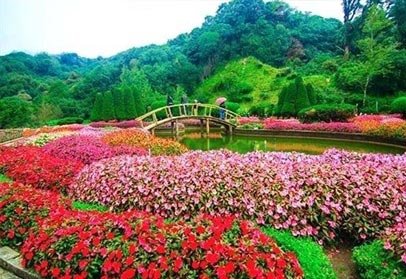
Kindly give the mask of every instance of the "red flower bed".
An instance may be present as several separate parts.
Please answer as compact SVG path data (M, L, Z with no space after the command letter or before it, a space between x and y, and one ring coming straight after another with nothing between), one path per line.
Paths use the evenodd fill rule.
M48 216L51 210L56 211L59 209L65 208L70 205L70 201L62 198L59 194L49 191L38 190L31 187L27 187L17 183L12 184L4 183L0 185L0 245L7 245L12 247L16 247L20 246L27 236L30 229L37 228L39 222Z
M70 185L75 175L82 169L83 165L82 163L75 161L69 161L54 157L45 153L41 148L29 146L18 146L20 147L5 148L0 151L0 170L15 181L23 184L30 185L39 188L57 190L64 190L69 185Z
M109 122L101 121L89 123L91 127L100 128L110 127L125 128L138 128L142 126L140 121L136 120L128 120L126 121L121 121L119 122L115 121Z
M247 222L236 220L232 217L218 218L207 216L197 217L192 223L165 223L162 218L146 217L139 213L127 212L120 215L109 213L71 211L53 215L43 223L38 233L29 235L22 249L24 265L35 269L42 277L61 278L83 278L133 278L137 275L145 278L302 278L303 273L294 254L283 252L271 239Z
M84 135L74 135L60 138L49 143L44 146L45 152L58 158L61 158L67 160L73 160L80 161L85 164L89 164L95 161L99 161L99 160L125 154L141 156L142 155L148 155L148 151L144 148L125 146L120 146L112 147L103 142L99 137Z

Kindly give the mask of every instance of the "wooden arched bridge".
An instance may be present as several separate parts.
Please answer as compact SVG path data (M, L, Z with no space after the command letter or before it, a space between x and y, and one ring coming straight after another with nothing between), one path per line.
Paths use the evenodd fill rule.
M137 119L141 124L143 129L153 132L155 128L169 122L175 124L171 126L177 128L177 121L184 119L199 119L202 125L204 121L206 125L206 131L209 132L210 122L219 124L225 127L227 133L232 133L232 132L236 126L238 114L224 108L215 105L196 103L189 103L185 104L179 104L162 107L149 112L137 118ZM223 113L220 113L222 109Z

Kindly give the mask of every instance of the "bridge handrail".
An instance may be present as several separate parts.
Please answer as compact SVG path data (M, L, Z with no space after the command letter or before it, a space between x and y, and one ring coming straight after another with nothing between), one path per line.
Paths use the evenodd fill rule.
M144 127L143 120L152 117L152 123L158 123L157 113L162 112L160 111L165 111L166 115L165 119L169 119L183 117L200 117L198 116L207 117L215 117L212 115L212 111L217 109L219 110L223 109L225 114L223 121L228 122L237 118L239 115L229 110L216 105L209 104L195 103L188 103L184 104L177 104L158 108L147 113L135 119L141 122L141 127ZM173 116L173 110L177 108L179 109L179 115ZM204 108L203 114L199 113L199 109Z

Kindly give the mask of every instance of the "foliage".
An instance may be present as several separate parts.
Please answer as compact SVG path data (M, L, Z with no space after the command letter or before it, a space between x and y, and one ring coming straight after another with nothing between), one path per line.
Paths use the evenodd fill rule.
M78 161L87 164L103 159L125 154L138 156L147 155L148 153L146 149L138 147L120 146L112 147L105 143L99 138L94 136L78 135L73 135L60 138L45 145L43 149L45 153L49 154L55 157L70 161Z
M183 153L187 151L187 148L181 144L175 141L169 139L159 138L151 135L146 132L136 129L128 129L126 130L114 131L103 136L103 141L112 146L118 146L125 145L133 147L138 148L146 149L150 151L152 155L178 155Z
M8 177L1 173L0 174L0 183L11 182L11 181Z
M92 121L96 121L101 120L103 119L102 115L103 111L103 95L101 94L97 94L95 100L95 101L91 114L90 118Z
M102 108L101 119L105 121L116 119L115 112L113 97L112 93L110 91L103 93L103 99Z
M114 121L109 122L99 121L90 123L91 128L92 127L99 128L111 127L122 128L140 128L141 126L141 125L140 121L134 120L126 120L128 121L112 122Z
M56 191L64 191L66 187L70 185L74 177L81 169L83 165L79 162L75 161L69 161L54 157L47 154L38 147L27 147L21 146L19 147L8 147L0 150L0 168L2 172L16 182L34 186L38 188L55 190Z
M47 122L48 125L53 126L61 125L78 124L82 124L84 121L84 119L80 117L67 117L65 118L58 119L54 119L52 120Z
M393 138L406 139L406 121L399 118L399 115L395 116L381 115L366 115L364 116L359 116L352 119L351 120L354 124L358 126L362 133L370 135L378 136L382 137Z
M26 126L31 124L32 110L32 103L28 102L17 97L7 97L0 100L0 129L11 128Z
M322 105L317 105L306 108L299 111L298 115L299 119L303 122L332 122L336 121L337 122L344 122L355 115L355 107L349 104L331 105L324 104Z
M190 152L180 156L134 157L124 156L103 160L85 167L70 190L72 198L87 202L96 202L120 210L134 209L151 211L165 218L180 218L188 219L200 213L217 214L233 214L275 227L289 229L296 235L310 236L322 240L332 240L343 233L359 240L376 237L384 229L393 225L396 217L403 211L406 177L406 155L360 154L334 150L330 150L319 156L314 156L297 153L250 153L241 155L226 151L206 152Z
M402 278L406 277L406 269L404 264L400 263L392 257L391 253L385 250L381 241L377 240L373 242L365 244L354 249L352 258L356 265L360 275L361 279L375 279L398 278Z
M84 211L95 211L104 212L109 211L107 210L109 209L102 205L94 203L86 203L78 201L73 201L72 204L72 208L77 210Z
M391 108L392 112L397 113L401 113L406 119L406 97L400 97L396 99L395 99L391 105Z
M296 116L300 110L304 109L316 103L310 103L310 100L315 101L314 91L312 86L305 86L302 77L298 77L283 89L280 94L277 106L275 110L275 114L283 116Z
M265 234L273 238L280 247L285 251L291 251L296 254L299 262L303 270L305 279L331 279L338 278L334 272L330 261L324 252L322 247L309 238L295 237L288 231L280 231L266 226L263 230Z

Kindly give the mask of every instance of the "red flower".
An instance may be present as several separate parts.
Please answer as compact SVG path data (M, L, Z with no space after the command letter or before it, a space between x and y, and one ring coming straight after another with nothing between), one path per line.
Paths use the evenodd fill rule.
M135 277L136 271L136 270L131 268L126 270L121 274L120 279L133 279Z
M58 268L52 268L51 271L52 276L54 277L58 277L60 274L61 270Z
M208 252L205 258L208 263L213 265L217 263L219 261L220 257L217 253Z
M179 257L177 257L174 262L174 272L178 272L181 268L183 264L183 262L181 258Z

